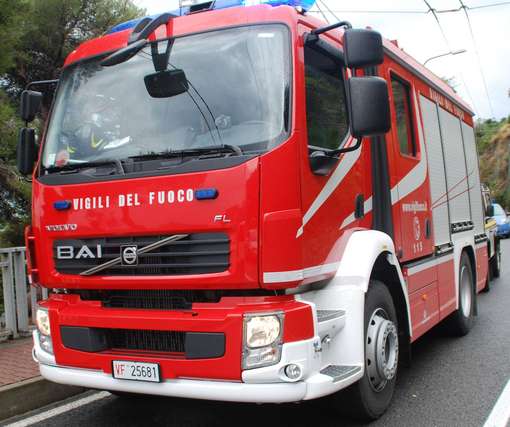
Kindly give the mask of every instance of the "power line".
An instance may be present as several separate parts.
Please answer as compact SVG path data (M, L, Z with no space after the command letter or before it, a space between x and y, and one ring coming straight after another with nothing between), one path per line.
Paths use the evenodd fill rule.
M423 0L426 5L429 9L433 16L438 26L443 39L447 47L451 53L452 49L445 32L442 26L436 11L431 6L428 0ZM474 101L468 86L466 83L462 70L459 69L459 73L461 81L463 85L470 100L472 106L475 111L476 115L479 115L476 108Z
M423 15L431 13L431 10L371 10L349 9L338 9L332 10L328 10L331 14L338 13L352 13L375 14L419 14ZM504 6L510 6L510 1L504 1L486 5L476 6L471 6L465 5L466 9L474 11L475 10ZM465 8L462 7L457 8L440 10L433 9L437 14L456 13L461 11ZM320 13L317 11L309 11L315 13Z
M493 108L489 93L487 81L482 66L480 53L476 41L468 10L476 10L495 7L506 6L510 5L510 1L505 1L479 6L469 6L465 4L460 0L461 7L454 9L438 10L432 7L428 0L423 0L428 10L352 10L347 9L341 10L332 10L324 0L317 0L316 5L318 10L309 12L320 13L329 24L329 20L323 10L319 5L319 3L338 21L340 20L336 13L396 14L418 14L423 15L432 14L440 31L442 37L449 51L453 51L439 18L439 14L464 12L467 20L472 40L474 45L478 63L491 113L494 116ZM477 115L479 115L476 108L473 96L467 84L462 70L458 68L461 82L465 89L467 95Z
M331 10L330 14L331 13L356 13L377 14L427 14L430 12L428 11L424 11L402 10L358 10L345 9L341 10ZM317 11L310 11L308 12L313 12L317 13Z
M323 5L332 16L338 21L340 21L339 17L332 11L324 0L320 0Z
M325 20L328 24L330 23L329 20L319 5L319 2L316 2L316 5L320 13L321 13Z
M494 3L486 5L474 6L469 6L465 5L466 8L470 10L475 10L489 8L502 6L506 6L510 5L510 1L504 1L502 2Z
M489 93L487 81L484 73L480 55L476 40L474 34L473 28L467 8L462 0L458 0L461 6L464 11L467 21L474 47L480 72L483 82L485 93L487 97L488 102L491 114L491 117L494 117L494 112L491 100Z

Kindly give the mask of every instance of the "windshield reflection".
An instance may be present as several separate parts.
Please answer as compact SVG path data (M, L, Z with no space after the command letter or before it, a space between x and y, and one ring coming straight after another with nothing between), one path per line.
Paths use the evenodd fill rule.
M150 45L129 61L110 68L100 66L100 58L76 65L65 71L50 123L43 155L43 167L47 169L63 168L73 164L89 163L109 159L123 159L218 146L236 146L244 153L265 152L283 141L286 131L290 84L289 33L284 25L261 25L218 31L177 38L172 47L168 68L184 70L189 84L189 91L170 98L158 99L149 96L143 78L154 71ZM167 45L167 41L161 41L162 49Z

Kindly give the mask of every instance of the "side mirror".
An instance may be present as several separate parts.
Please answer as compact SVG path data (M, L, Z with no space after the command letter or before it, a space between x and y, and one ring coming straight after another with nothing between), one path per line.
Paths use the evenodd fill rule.
M19 171L22 175L31 175L34 169L34 166L37 159L37 147L35 134L35 130L30 128L22 128L19 137L17 149L17 167Z
M350 68L363 68L380 65L384 60L384 54L383 43L381 34L373 30L359 29L347 29L344 33L343 41L344 51L344 58L346 66Z
M147 90L150 96L154 98L168 98L176 96L186 92L189 90L188 80L187 79L184 71L179 69L167 70L148 75L144 79Z
M348 107L350 119L350 125L351 135L355 138L359 138L384 134L390 130L391 126L389 97L387 84L384 79L377 77L352 77L347 81L348 97Z
M21 100L21 104L20 113L22 120L28 123L34 120L36 115L40 110L43 98L43 93L29 90L22 91Z
M495 211L494 205L490 204L492 205L487 206L486 215L488 217L494 217Z

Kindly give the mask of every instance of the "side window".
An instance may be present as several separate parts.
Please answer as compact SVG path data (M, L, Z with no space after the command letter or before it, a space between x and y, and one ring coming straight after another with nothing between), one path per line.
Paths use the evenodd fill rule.
M392 75L391 79L394 105L396 115L398 142L399 142L400 152L405 155L416 156L416 146L414 134L414 129L412 117L410 86L402 80Z
M309 146L334 150L338 148L347 135L349 130L344 87L341 64L329 57L311 48L305 48L305 66L308 142Z

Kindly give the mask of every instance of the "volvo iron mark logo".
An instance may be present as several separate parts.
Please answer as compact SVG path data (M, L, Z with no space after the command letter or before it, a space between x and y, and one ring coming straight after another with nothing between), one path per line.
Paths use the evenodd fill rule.
M122 246L121 247L121 264L124 265L130 266L137 265L138 263L138 249L137 245L124 245Z

